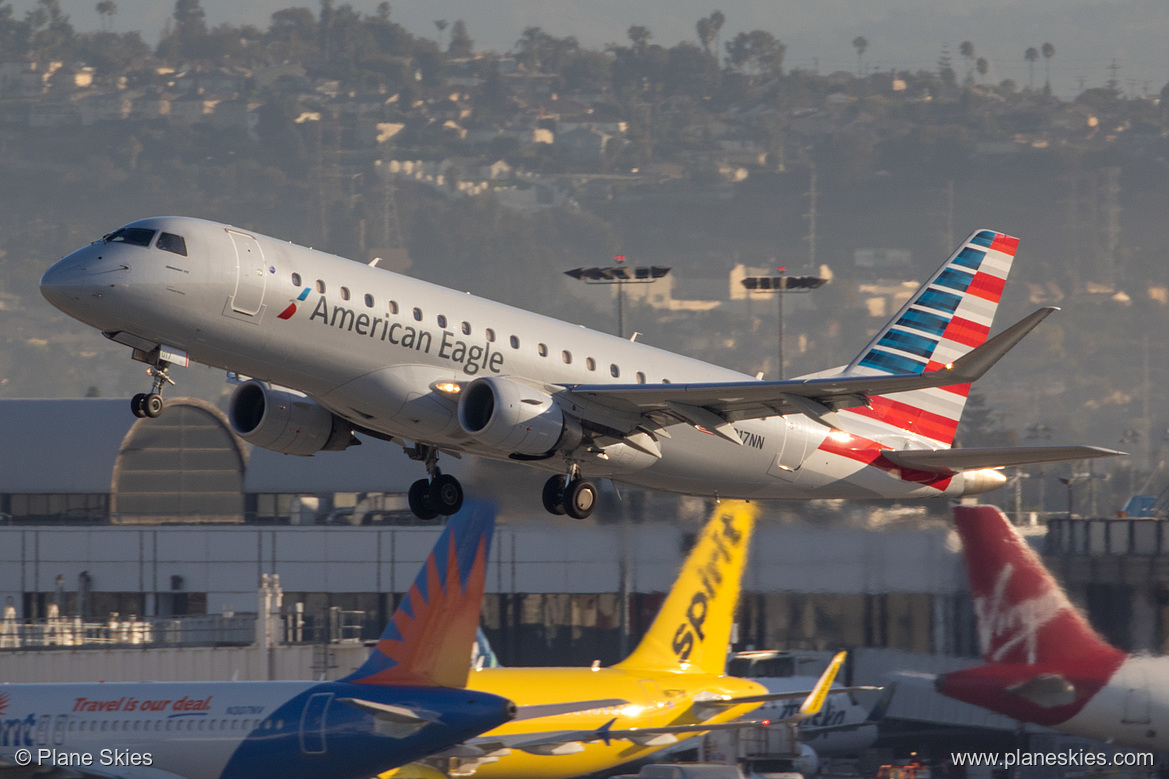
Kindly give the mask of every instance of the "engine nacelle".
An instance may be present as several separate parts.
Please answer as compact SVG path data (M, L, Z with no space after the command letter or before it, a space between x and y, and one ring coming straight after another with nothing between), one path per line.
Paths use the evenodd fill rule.
M458 408L458 418L463 430L482 444L513 454L536 456L545 455L559 449L572 449L580 443L582 436L579 421L564 414L559 406L550 395L521 383L500 377L485 377L474 380L462 390Z
M288 389L273 387L254 379L238 385L229 399L228 415L230 424L235 433L248 442L263 448L291 455L308 456L323 450L342 451L354 442L351 425L305 395Z

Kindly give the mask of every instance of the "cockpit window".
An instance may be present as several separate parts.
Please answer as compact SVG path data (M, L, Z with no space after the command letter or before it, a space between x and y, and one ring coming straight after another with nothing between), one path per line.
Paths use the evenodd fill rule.
M187 252L185 239L181 236L165 232L161 232L156 244L157 248L175 253L182 256L187 256Z
M103 240L107 243L125 243L138 246L149 247L156 231L143 228L121 228L103 237Z

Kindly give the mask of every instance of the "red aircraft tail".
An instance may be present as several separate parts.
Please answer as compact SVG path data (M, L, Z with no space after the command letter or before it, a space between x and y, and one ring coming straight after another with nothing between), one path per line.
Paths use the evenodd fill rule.
M1000 511L994 506L955 507L956 524L963 544L978 630L981 651L985 662L993 664L1021 663L1026 664L1072 662L1078 664L1096 660L1111 661L1124 654L1105 641L1074 606L1035 553L1019 535Z

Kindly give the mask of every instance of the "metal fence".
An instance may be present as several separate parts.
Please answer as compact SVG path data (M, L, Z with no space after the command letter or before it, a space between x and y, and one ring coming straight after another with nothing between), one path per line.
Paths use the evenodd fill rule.
M1159 519L1146 518L1102 519L1075 519L1061 518L1048 520L1047 546L1046 555L1051 556L1099 555L1135 555L1152 556L1169 554L1169 522Z

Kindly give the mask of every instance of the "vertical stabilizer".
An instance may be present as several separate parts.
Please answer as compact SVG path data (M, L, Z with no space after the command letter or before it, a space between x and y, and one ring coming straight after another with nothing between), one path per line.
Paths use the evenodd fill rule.
M1001 511L992 506L961 506L955 508L955 520L963 544L977 624L981 654L989 664L1082 663L1113 660L1124 655L1095 632L1085 618L1073 605L1034 551L1018 534Z
M494 528L494 509L482 504L466 507L450 520L367 660L359 669L342 680L352 683L465 687L478 628L485 583L487 562Z
M755 506L744 502L729 501L719 504L686 560L675 583L649 630L632 654L617 666L623 668L677 670L720 674L724 672L729 641L756 514Z
M989 230L979 230L970 235L958 249L912 297L847 367L845 374L918 374L938 370L986 342L1018 244L1019 239ZM969 392L969 384L949 386L873 397L871 407L850 408L842 412L870 418L895 431L907 431L947 447L951 445Z

